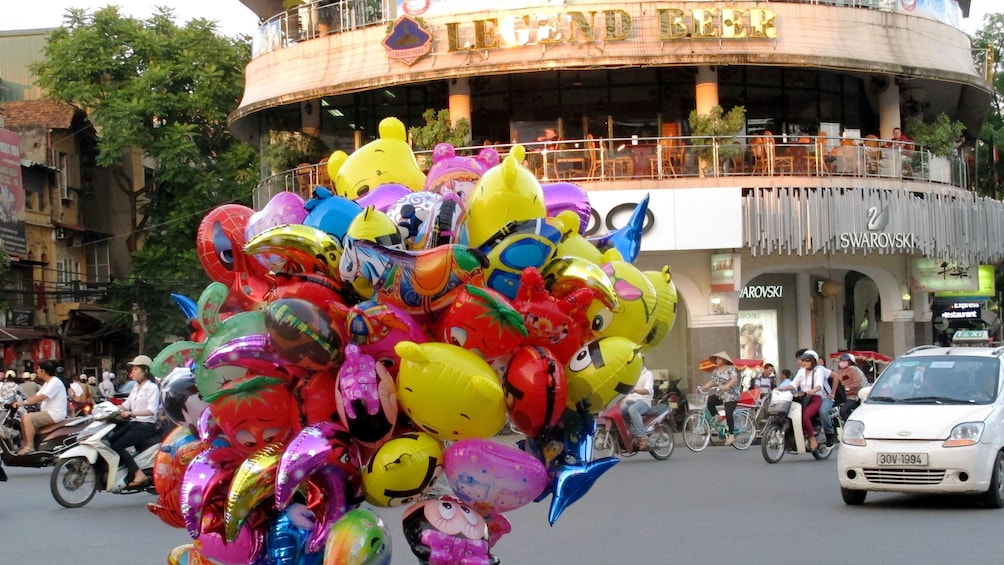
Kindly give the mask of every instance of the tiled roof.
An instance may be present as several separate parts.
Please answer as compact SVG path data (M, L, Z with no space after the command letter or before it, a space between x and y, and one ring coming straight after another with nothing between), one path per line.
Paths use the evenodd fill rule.
M37 125L43 125L50 129L71 129L74 114L80 110L68 103L54 100L31 100L29 101L11 101L0 105L0 113L3 117L5 126L13 128Z

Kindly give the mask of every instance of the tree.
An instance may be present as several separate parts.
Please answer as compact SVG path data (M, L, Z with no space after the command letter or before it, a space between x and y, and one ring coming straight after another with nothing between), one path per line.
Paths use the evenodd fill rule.
M79 9L69 10L63 26L51 34L43 62L33 67L39 85L52 96L83 108L100 133L97 164L112 170L118 188L131 202L132 229L128 236L133 259L133 276L113 284L110 307L130 312L135 304L148 315L146 342L155 348L165 336L184 334L185 322L169 295L174 291L196 298L209 281L196 258L194 236L203 215L220 204L231 202L250 204L250 195L259 175L255 149L230 135L226 115L239 104L243 86L243 70L251 55L247 38L235 39L217 35L214 23L198 18L181 27L174 23L172 10L161 8L146 21L122 16L115 7L106 7L91 14ZM152 164L152 178L141 191L134 191L122 158L138 147Z
M703 164L709 162L714 154L714 147L718 145L718 155L720 160L725 160L737 154L742 149L739 145L732 142L745 125L746 117L746 111L744 106L736 106L726 112L719 104L711 108L707 114L700 114L695 110L691 111L688 119L691 129L691 135L696 137L693 141L696 154ZM702 163L702 175L704 166Z
M957 121L952 121L948 115L941 112L932 123L926 123L921 119L914 117L908 119L906 126L910 136L914 141L938 156L949 157L954 153L956 142L965 130L964 123Z
M991 65L990 71L994 88L992 93L990 109L978 138L976 161L977 189L979 193L999 199L1003 196L1001 188L1001 177L1004 172L1004 164L1001 157L1001 148L1004 144L1004 65L1004 13L987 14L984 20L984 24L973 39L973 47L982 50L987 55L983 63Z
M422 126L410 128L409 133L413 147L417 150L430 150L440 143L449 143L455 147L460 147L467 144L470 136L470 122L465 118L458 119L456 126L452 124L449 111L445 109L437 111L430 108L425 111L422 116L426 123Z

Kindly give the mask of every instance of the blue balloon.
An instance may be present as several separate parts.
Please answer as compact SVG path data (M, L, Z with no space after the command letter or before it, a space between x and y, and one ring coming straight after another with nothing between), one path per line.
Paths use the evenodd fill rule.
M304 504L294 503L276 517L269 527L265 541L264 565L321 565L324 557L324 552L307 553L305 549L307 540L313 529L313 514Z
M179 294L171 293L171 296L175 301L179 308L186 317L187 320L193 320L197 317L198 311L197 303L189 297Z
M648 214L648 203L651 196L647 194L635 208L627 223L622 227L603 235L586 239L602 252L612 248L618 250L625 262L632 263L636 260L640 252L645 221Z
M333 194L329 189L322 187L316 187L312 198L306 201L304 206L308 213L302 224L317 228L339 239L343 239L351 222L363 210L358 203L338 195Z
M566 508L584 496L600 476L620 461L615 457L606 457L594 461L564 465L552 481L551 488L553 494L548 516L549 523L553 525Z

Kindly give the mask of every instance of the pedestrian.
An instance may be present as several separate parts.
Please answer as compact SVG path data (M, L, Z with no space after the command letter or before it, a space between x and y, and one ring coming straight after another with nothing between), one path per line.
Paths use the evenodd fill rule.
M111 371L107 370L102 373L102 380L98 387L100 396L104 399L108 400L115 397L115 386L114 379L115 375Z
M34 395L38 393L41 387L36 381L36 374L26 371L21 374L22 375L20 387L26 398Z
M774 365L770 363L766 363L761 371L754 380L754 386L759 389L761 394L769 393L775 387L775 369Z
M67 404L66 389L63 383L55 376L56 364L52 361L44 361L38 365L37 377L44 383L37 393L22 401L15 402L14 407L39 404L41 409L37 412L26 412L22 417L23 445L16 455L26 455L34 451L34 438L36 429L55 423L60 422L66 418Z
M708 360L715 364L710 380L701 388L706 389L717 386L718 392L708 397L707 406L713 415L717 413L717 407L719 403L724 405L728 434L724 445L729 446L735 442L734 427L734 414L740 395L740 386L738 373L729 355L724 350L710 356Z

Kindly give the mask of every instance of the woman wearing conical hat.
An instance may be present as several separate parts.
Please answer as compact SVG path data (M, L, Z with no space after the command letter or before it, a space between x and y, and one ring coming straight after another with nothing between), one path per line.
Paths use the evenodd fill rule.
M729 355L724 350L710 356L708 360L715 364L710 380L700 388L707 389L713 386L718 388L717 393L708 397L707 407L713 415L717 413L717 407L719 403L724 404L728 434L724 445L728 446L733 444L735 440L734 429L734 414L740 395L740 387L738 373Z

